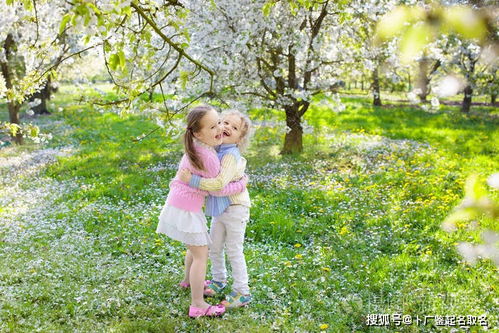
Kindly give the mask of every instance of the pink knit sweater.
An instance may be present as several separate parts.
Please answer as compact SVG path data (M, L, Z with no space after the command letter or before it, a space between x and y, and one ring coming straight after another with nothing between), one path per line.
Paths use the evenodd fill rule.
M208 192L191 187L187 184L178 179L177 174L170 184L170 191L167 198L166 203L172 206L185 210L195 212L200 212L204 203L204 199L208 194ZM205 170L201 171L194 167L185 153L180 162L178 170L186 168L192 173L200 176L204 178L214 178L220 173L220 163L215 150L207 145L196 143L195 148L198 155L202 161ZM216 192L216 196L227 196L242 192L246 184L243 180L229 183L223 190Z

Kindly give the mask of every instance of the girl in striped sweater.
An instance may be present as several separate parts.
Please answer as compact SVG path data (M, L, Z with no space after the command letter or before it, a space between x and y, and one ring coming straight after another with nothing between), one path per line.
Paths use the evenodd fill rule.
M205 289L205 295L212 296L222 291L227 286L227 276L225 264L224 247L232 268L233 280L232 292L227 295L225 301L221 303L229 308L245 306L251 301L246 263L243 251L244 234L249 217L250 199L246 188L243 192L225 197L208 196L205 213L213 217L210 232L212 243L209 250L209 255L212 262L212 273L213 279ZM233 179L239 177L245 172L246 160L240 154L240 150L244 150L249 142L251 123L250 119L244 114L235 110L230 110L222 114L223 135L222 144L217 149L221 164L220 174L214 178L192 174L187 170L181 170L179 177L194 188L209 191L217 191L224 187Z
M189 317L212 316L218 316L224 313L225 309L223 305L212 306L205 302L203 296L208 253L208 246L211 242L206 225L206 218L202 211L203 201L209 192L191 187L186 183L182 181L178 175L170 182L170 191L160 215L157 232L165 234L173 239L183 242L187 247L185 262L185 276L180 285L184 287L191 287L191 304L189 311ZM214 148L222 143L222 130L218 114L211 106L197 106L187 114L187 127L184 138L185 153L182 158L179 166L179 170L185 169L200 176L210 178L217 176L220 171L220 162ZM224 197L245 191L247 177L235 182L227 183L221 191L210 193L214 196L220 196Z

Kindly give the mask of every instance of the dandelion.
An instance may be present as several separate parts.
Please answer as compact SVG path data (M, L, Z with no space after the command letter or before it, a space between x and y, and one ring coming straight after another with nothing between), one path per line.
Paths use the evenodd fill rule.
M330 272L332 270L328 267L322 267L322 270L326 272Z
M340 235L344 235L349 233L349 231L348 227L344 226L343 226L340 231L339 233Z
M284 262L284 265L287 267L291 267L292 265L293 264L289 261Z
M325 330L329 328L329 325L327 324L321 324L319 328L322 330Z
M303 258L302 254L297 254L297 256L296 254L294 258L300 260Z
M296 248L300 248L302 245L299 243L297 243L293 246Z

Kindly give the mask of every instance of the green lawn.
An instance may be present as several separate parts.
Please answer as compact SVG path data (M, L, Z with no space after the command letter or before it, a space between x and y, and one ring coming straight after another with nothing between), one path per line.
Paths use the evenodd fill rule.
M182 152L179 141L167 138L158 131L140 142L130 140L157 127L145 118L97 112L71 101L74 96L63 90L53 103L62 110L36 121L43 130L54 132L54 139L45 146L30 145L0 149L0 332L62 331L177 332L269 332L273 331L298 332L383 332L387 331L418 332L448 331L451 326L437 326L434 320L417 324L415 316L487 316L490 331L498 328L498 269L489 261L481 260L474 266L464 263L454 247L459 241L479 241L479 232L462 224L456 233L443 232L439 225L463 196L463 183L472 172L484 178L499 169L499 120L486 115L497 110L490 108L474 108L473 116L462 116L456 107L442 107L436 114L409 107L373 108L365 98L343 98L347 108L336 113L329 100L321 99L305 114L305 151L301 156L283 157L278 154L284 134L282 114L276 111L251 110L256 132L248 154L249 189L253 204L246 240L246 255L254 302L247 308L229 312L221 319L188 319L189 293L176 287L182 276L183 245L155 234L157 219ZM367 314L398 314L412 316L412 325L374 327L365 325ZM483 217L479 222L482 227L497 229L497 222ZM470 331L484 331L477 324Z

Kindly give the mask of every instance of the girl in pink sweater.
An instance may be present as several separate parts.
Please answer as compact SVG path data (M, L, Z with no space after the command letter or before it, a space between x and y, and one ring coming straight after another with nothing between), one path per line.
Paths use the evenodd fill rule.
M165 234L173 239L183 242L188 248L185 259L185 276L180 285L184 287L191 286L191 304L189 311L189 317L212 316L220 316L226 311L223 305L212 306L204 301L203 294L208 254L208 245L212 243L206 226L207 222L202 209L205 197L209 194L220 196L227 196L245 191L247 177L230 183L220 192L208 192L190 187L176 175L170 184L170 191L160 215L157 232ZM216 177L220 171L220 163L214 147L222 143L222 129L218 114L211 106L198 106L191 110L187 116L187 127L184 138L185 153L182 158L178 170L187 169L194 174L207 178Z

